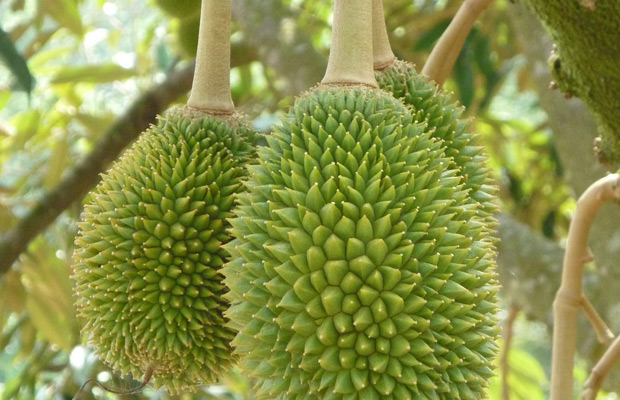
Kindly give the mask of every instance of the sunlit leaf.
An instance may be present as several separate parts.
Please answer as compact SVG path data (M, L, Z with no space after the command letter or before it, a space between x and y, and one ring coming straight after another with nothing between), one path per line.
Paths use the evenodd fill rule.
M51 82L56 84L63 83L76 83L80 82L101 83L111 82L131 78L137 74L136 70L124 68L117 64L109 63L111 64L73 67L66 67L60 70L52 77Z
M31 316L33 323L44 338L63 349L69 351L76 344L77 324L73 308L73 303L69 273L69 269L66 263L55 256L55 252L43 240L37 240L30 248L31 257L25 258L21 266L24 276L25 285L28 291L26 307Z
M25 322L19 331L20 337L19 335L20 341L19 354L18 354L20 358L27 358L33 350L35 345L37 332L37 328L33 324L33 323L30 319Z
M10 99L11 97L11 91L7 90L0 90L0 110L4 108Z
M509 370L507 383L509 388L511 400L545 400L545 394L543 389L547 382L547 379L544 370L537 359L527 352L522 349L514 347L510 349L508 363ZM501 375L492 380L490 391L490 400L498 400L502 399L502 386Z
M78 113L74 115L74 119L87 129L89 134L89 138L93 140L97 139L114 120L114 115L108 114L101 116L83 113Z
M2 394L2 400L9 400L14 399L19 392L20 388L22 384L22 375L20 374L5 384Z
M8 311L18 313L23 312L25 305L25 291L21 281L21 273L16 270L10 270L5 273L0 282L0 298L2 298L2 303L0 303L0 308L6 309Z
M45 339L65 350L70 351L74 344L74 340L71 334L67 334L71 331L63 322L62 318L50 307L50 299L38 295L34 293L27 299L26 304L28 311L37 330Z
M36 134L39 128L41 117L40 111L32 109L16 115L12 122L17 134L12 137L14 149L22 149L30 138Z
M47 165L47 172L44 179L44 186L49 189L56 185L60 179L68 164L69 143L68 145L66 130L61 136L54 144L51 157Z
M34 85L34 79L31 74L27 64L24 58L17 50L7 33L0 27L0 59L7 67L11 72L15 78L19 89L24 91L30 93ZM0 98L0 104L3 102Z
M39 2L42 11L50 16L60 25L68 29L72 32L79 35L83 34L83 26L81 16L78 7L77 1L73 0L44 0Z
M47 50L39 51L32 56L29 60L29 64L32 69L36 72L37 68L42 66L51 61L56 60L66 55L75 50L73 46L64 46L60 47L53 47Z

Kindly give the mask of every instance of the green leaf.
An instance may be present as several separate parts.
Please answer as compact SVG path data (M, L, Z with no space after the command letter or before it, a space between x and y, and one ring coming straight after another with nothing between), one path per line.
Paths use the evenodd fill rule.
M67 263L57 258L54 250L41 239L35 241L28 249L33 258L25 259L20 268L29 284L27 290L26 308L38 332L42 337L66 351L70 351L77 342L78 327L73 306L73 300L69 275L69 267Z
M462 51L457 60L455 67L453 76L459 90L460 97L460 101L465 108L469 108L473 101L475 92L473 62L472 58L470 41L468 39L464 45Z
M21 281L21 274L16 270L12 269L7 271L0 282L0 295L3 300L0 306L2 310L1 314L7 312L21 313L24 309L25 301L25 290ZM2 321L0 318L0 325Z
M519 348L511 348L509 354L509 367L508 382L510 389L511 399L520 400L545 400L545 395L542 388L547 384L547 379L543 368L537 359L527 352ZM501 400L501 376L498 376L491 381L490 400Z
M39 130L41 119L41 113L37 110L29 110L24 112L23 112L16 115L11 122L17 133L12 138L14 149L22 149L25 145Z
M20 374L5 384L2 396L2 400L9 400L14 398L19 392L22 385L22 379L23 375Z
M4 108L10 99L11 95L11 91L9 90L0 90L0 110Z
M69 158L69 144L67 140L67 134L65 133L54 143L51 157L47 164L47 172L43 182L44 185L48 190L58 183L68 164Z
M75 51L75 46L64 46L62 47L54 47L44 50L39 51L34 54L29 58L28 62L30 67L35 71L37 71L39 67L43 66L48 62L61 59L66 56Z
M110 126L114 120L114 114L105 114L101 116L77 112L74 116L74 119L82 125L88 130L90 140L96 140L104 132L106 128Z
M477 35L473 45L473 55L477 66L484 75L486 79L486 88L484 97L481 102L480 107L483 108L487 106L492 99L496 89L506 73L498 70L495 65L490 47L490 41L488 37Z
M78 35L82 35L83 31L82 19L78 7L77 0L55 0L53 1L41 1L39 2L42 12L52 17L57 23Z
M435 25L423 34L421 36L414 46L414 51L418 52L423 50L427 50L431 49L432 45L439 39L450 23L452 19L444 19Z
M34 85L34 80L31 74L25 59L23 57L17 50L7 33L0 27L0 58L2 61L9 69L16 79L19 89L24 91L30 94ZM3 102L0 98L0 104Z
M56 84L65 83L76 83L80 82L99 83L104 83L127 79L137 75L137 70L123 68L117 64L109 63L110 64L74 67L66 67L61 69L52 77L51 82Z
M48 299L36 295L32 295L27 299L26 304L27 309L37 330L45 339L67 351L71 351L74 344L72 336L63 322L51 308L48 303Z

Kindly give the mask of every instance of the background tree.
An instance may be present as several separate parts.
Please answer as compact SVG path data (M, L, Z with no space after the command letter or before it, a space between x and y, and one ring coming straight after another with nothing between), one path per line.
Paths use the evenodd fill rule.
M185 102L191 82L196 15L191 6L178 16L167 15L153 0L82 0L7 0L0 3L0 126L0 298L0 392L3 399L70 398L85 379L94 377L123 388L132 384L112 376L81 343L73 307L69 271L77 222L84 197L110 162L173 102ZM559 282L563 242L577 196L606 171L596 161L592 145L598 126L580 101L548 88L552 78L547 60L552 44L538 20L521 5L499 0L484 15L467 40L446 87L468 109L484 139L501 192L499 261L506 315L514 330L503 376L492 383L491 397L499 400L503 388L514 399L543 399L548 397L551 303ZM329 1L270 0L263 1L235 0L232 69L233 102L254 120L255 127L266 132L299 93L319 82L327 62L332 8ZM384 2L390 39L398 56L421 65L460 5L461 1L391 0ZM615 286L620 249L619 210L606 209L593 228L592 251L598 257L588 270L585 287L593 303L612 327L620 325ZM200 398L249 399L248 382L236 371L223 378L222 385L201 389ZM603 351L593 334L583 330L577 367L578 387L585 381L587 368ZM612 32L617 36L620 16L615 8L608 15ZM134 398L169 398L166 394L148 390ZM107 398L100 390L92 389L93 398ZM588 100L589 109L601 107ZM599 114L609 115L602 107Z

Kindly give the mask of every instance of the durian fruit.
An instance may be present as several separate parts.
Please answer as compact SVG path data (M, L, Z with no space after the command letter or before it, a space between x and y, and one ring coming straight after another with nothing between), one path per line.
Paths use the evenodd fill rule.
M173 17L184 19L189 17L198 15L200 10L200 0L155 0L156 5L163 11L167 14Z
M451 158L451 167L457 169L464 180L465 188L470 191L468 195L482 206L478 214L484 220L485 240L493 243L497 222L493 215L498 209L495 203L497 189L492 180L491 171L487 166L488 158L479 142L478 134L471 130L471 121L462 118L465 109L452 99L450 94L442 91L440 85L451 68L461 47L454 43L451 47L454 56L445 57L447 65L441 70L441 76L435 77L439 82L435 82L417 72L413 64L397 59L392 51L387 33L383 8L383 0L373 0L373 37L374 65L379 86L404 102L417 120L426 122L426 131L432 132L433 136L443 141L447 156ZM487 7L490 1L485 1Z
M267 137L268 146L258 151L259 165L249 166L250 174L231 223L234 240L226 246L232 257L223 270L232 306L227 313L232 328L239 331L233 342L245 370L256 379L257 398L283 400L482 399L492 372L497 345L497 284L494 265L485 262L489 248L472 240L472 231L481 234L485 227L476 216L481 206L469 198L461 177L446 154L443 141L434 137L423 122L417 122L410 110L386 91L378 90L373 71L371 34L372 0L336 0L332 47L327 73L321 85L300 97L273 134Z
M74 273L77 312L84 322L82 333L107 365L116 371L138 377L152 372L155 386L178 392L203 382L210 383L234 361L230 344L235 332L225 326L224 310L229 306L222 296L226 290L219 270L228 255L221 245L230 240L227 221L234 203L233 195L242 188L241 181L246 175L245 165L253 158L255 134L242 118L234 112L229 85L230 53L230 0L203 0L203 18L195 77L187 107L170 111L142 136L102 178L85 207L76 243Z

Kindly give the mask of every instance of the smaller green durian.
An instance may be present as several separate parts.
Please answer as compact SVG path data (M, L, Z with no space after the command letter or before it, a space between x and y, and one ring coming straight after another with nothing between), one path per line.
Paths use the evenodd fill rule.
M214 382L219 372L229 367L233 331L224 327L223 313L228 305L222 298L225 289L218 271L228 255L221 246L230 240L225 219L232 216L233 194L241 189L241 180L245 175L245 165L252 157L253 131L234 116L227 118L213 117L184 107L170 111L140 138L102 178L101 182L90 195L79 228L73 278L76 282L76 307L85 324L82 331L106 363L116 371L138 377L149 367L153 367L155 387L164 386L174 393L200 381Z
M211 383L235 361L230 344L235 331L225 326L224 312L229 305L223 297L226 290L220 270L228 255L222 246L231 239L228 222L234 202L234 194L241 190L247 164L254 158L254 147L257 137L243 117L234 112L229 85L230 55L230 0L203 0L201 35L192 92L187 107L173 109L163 116L113 165L90 195L83 214L76 242L74 270L76 309L84 324L82 332L104 362L116 371L138 377L151 372L155 387L165 387L174 394L202 383ZM206 29L214 20L218 22L216 29Z

